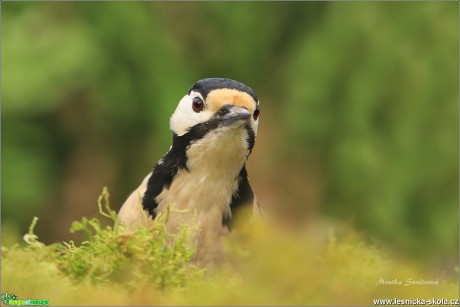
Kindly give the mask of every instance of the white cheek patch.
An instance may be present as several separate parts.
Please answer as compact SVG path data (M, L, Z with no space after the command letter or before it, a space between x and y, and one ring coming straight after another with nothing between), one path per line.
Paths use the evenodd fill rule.
M186 95L181 99L175 111L170 120L170 129L174 132L179 136L181 136L188 132L190 128L197 124L205 122L211 118L213 114L209 111L195 112L192 108L192 103L193 97Z

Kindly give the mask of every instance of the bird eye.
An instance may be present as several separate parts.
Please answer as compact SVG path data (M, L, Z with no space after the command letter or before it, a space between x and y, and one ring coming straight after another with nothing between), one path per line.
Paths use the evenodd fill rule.
M193 111L197 112L197 113L202 111L204 107L204 103L202 99L198 97L196 97L193 99L192 106Z
M253 114L254 121L255 120L257 120L260 114L260 110L259 107L257 107Z

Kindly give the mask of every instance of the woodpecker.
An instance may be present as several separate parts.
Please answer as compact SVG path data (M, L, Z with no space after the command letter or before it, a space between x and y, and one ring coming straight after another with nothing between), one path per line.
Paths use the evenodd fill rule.
M144 225L158 216L167 212L166 230L175 233L181 224L197 226L197 234L193 241L197 249L195 261L198 265L217 261L222 254L221 239L233 230L235 216L239 210L246 207L252 210L253 215L260 216L262 212L248 180L246 162L254 146L257 133L260 111L258 98L253 89L237 81L224 78L208 78L197 81L180 101L170 120L170 128L173 133L172 145L166 155L155 164L152 171L147 175L140 185L127 199L119 211L119 217L122 223L129 227L137 224Z

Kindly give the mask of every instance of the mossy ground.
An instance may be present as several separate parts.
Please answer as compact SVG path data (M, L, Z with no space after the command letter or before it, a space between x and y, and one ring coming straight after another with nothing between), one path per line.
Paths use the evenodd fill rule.
M229 237L226 245L233 261L225 265L206 269L196 267L191 263L194 251L187 243L187 238L193 230L184 227L175 236L164 231L164 218L157 221L149 227L134 231L123 228L108 204L108 194L105 190L99 201L100 213L113 221L113 225L104 227L98 219L84 219L73 223L71 231L85 231L89 239L78 246L73 242L60 242L50 245L43 245L33 233L37 219L33 221L29 233L24 236L27 246L16 245L2 248L2 293L13 293L21 299L48 299L51 305L373 305L373 299L395 298L404 299L453 299L458 298L458 268L453 268L441 276L419 265L406 261L394 261L381 249L365 241L362 237L352 230L329 229L326 236L321 236L315 231L286 232L268 222L255 222L240 228ZM408 279L438 281L436 285L406 285ZM377 283L382 279L388 281L397 279L402 285L383 285Z

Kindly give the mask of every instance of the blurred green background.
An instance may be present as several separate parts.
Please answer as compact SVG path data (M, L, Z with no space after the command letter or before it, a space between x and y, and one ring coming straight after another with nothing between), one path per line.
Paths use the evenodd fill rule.
M262 114L258 140L248 164L250 180L261 204L269 215L292 226L321 221L334 224L346 221L373 240L399 255L440 264L458 262L458 195L459 33L458 2L428 3L315 3L311 2L269 3L144 3L79 3L18 3L8 2L1 5L2 46L1 169L2 233L24 234L34 215L40 218L36 232L44 243L75 238L68 231L72 220L97 214L96 200L104 185L109 187L113 208L118 208L170 146L169 118L178 102L194 82L204 77L229 77L255 88L261 101Z

